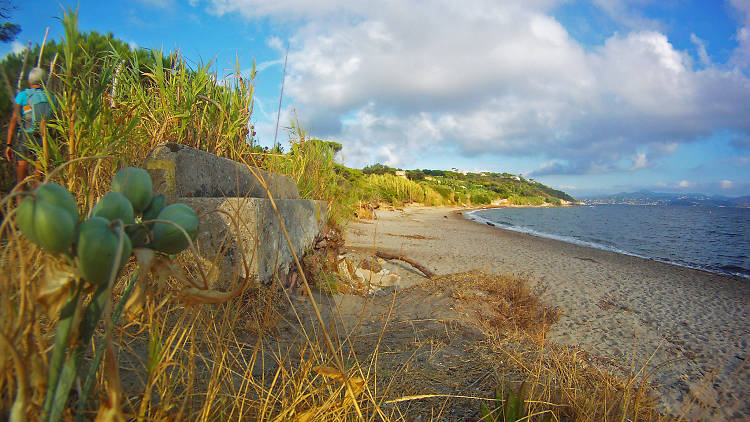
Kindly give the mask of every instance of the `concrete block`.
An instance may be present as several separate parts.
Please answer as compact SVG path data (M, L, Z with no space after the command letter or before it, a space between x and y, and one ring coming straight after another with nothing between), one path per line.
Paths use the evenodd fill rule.
M257 274L261 283L270 284L275 271L281 277L286 276L293 259L291 252L292 248L300 259L306 249L310 247L316 236L325 224L327 216L327 202L301 199L280 199L275 201L292 244L290 249L270 200L258 198L178 198L178 202L182 202L190 206L199 213L201 223L197 244L203 262L209 266L214 275L214 287L225 288L227 282L237 278ZM244 254L247 269L243 266L242 259Z
M258 178L264 179L274 199L298 199L299 195L296 183L288 177L252 167L184 145L173 143L163 143L154 148L142 166L151 174L155 193L163 193L169 202L173 202L182 197L242 197L267 198L267 194Z

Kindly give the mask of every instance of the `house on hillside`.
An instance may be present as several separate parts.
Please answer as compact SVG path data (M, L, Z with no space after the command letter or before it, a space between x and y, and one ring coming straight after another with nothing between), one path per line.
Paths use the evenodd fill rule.
M399 177L406 179L407 177L406 172L402 170L396 170L395 173L396 176Z

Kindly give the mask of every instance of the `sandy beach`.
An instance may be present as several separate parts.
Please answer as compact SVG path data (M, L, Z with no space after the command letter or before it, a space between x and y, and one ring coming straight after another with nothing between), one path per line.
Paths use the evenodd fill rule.
M345 230L346 248L353 250L377 249L405 255L440 275L477 269L492 273L520 275L532 282L540 292L543 302L562 308L562 317L551 329L547 340L560 345L579 347L622 371L644 368L659 395L664 410L679 415L683 406L697 400L717 413L719 420L750 420L750 281L706 272L509 231L467 220L458 209L414 207L401 210L376 210L377 219L351 222ZM401 274L405 285L419 283L420 275L405 268Z

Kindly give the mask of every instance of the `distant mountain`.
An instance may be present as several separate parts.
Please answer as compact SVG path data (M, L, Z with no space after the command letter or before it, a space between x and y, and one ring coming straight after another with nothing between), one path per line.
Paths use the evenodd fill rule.
M698 205L711 206L740 207L750 207L750 196L746 196L734 198L716 195L710 195L695 193L687 194L665 193L661 193L646 191L640 191L628 193L618 193L613 195L596 197L583 199L584 204L619 204L642 205L657 205L690 206Z

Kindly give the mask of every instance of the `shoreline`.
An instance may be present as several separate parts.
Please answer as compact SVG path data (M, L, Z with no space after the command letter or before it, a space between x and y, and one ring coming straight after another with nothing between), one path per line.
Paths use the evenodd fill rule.
M465 219L480 224L485 224L498 229L527 235L539 238L559 241L565 243L614 253L624 255L675 266L705 272L710 274L733 278L750 282L750 275L746 276L739 274L718 271L714 271L695 265L684 264L637 254L637 253L615 248L610 248L604 245L598 245L594 243L573 238L569 241L564 239L554 237L554 234L516 230L506 227L490 221L477 221L467 214L477 211L488 209L507 208L512 207L493 207L491 208L485 208L471 209L464 211L456 210L456 213L460 215Z
M378 220L351 222L346 231L346 246L363 249L375 248L404 254L441 275L478 269L491 273L521 275L535 285L543 301L562 309L560 321L551 327L548 339L555 344L576 347L612 361L644 366L654 371L651 380L660 396L665 411L678 415L683 404L698 400L711 408L726 409L728 420L750 416L750 404L743 398L750 397L750 348L748 330L750 326L750 283L739 277L733 277L503 229L468 219L462 213L472 210L465 208L410 207L392 211L376 210ZM704 385L717 386L706 398Z

